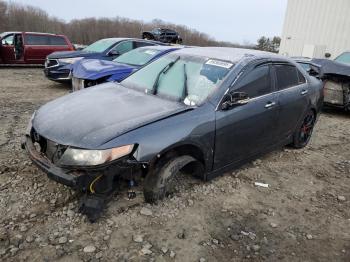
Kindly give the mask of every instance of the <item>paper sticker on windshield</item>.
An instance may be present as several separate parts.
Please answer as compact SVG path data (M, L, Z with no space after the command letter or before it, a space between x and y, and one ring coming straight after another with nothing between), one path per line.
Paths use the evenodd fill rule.
M151 55L157 54L156 53L156 51L152 50L146 50L144 53Z
M211 60L209 60L204 64L210 65L226 68L228 69L232 67L233 65L233 64L228 62L217 60L209 59Z

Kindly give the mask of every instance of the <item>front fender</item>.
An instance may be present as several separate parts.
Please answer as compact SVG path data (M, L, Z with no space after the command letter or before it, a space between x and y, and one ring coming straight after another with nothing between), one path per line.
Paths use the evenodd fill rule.
M185 111L180 113L136 129L118 137L110 141L102 147L109 148L129 144L137 144L137 149L133 156L139 162L151 164L158 155L161 155L168 151L180 146L189 145L196 147L202 152L207 171L212 169L214 147L215 135L215 112L213 107L209 102L207 104L189 111Z

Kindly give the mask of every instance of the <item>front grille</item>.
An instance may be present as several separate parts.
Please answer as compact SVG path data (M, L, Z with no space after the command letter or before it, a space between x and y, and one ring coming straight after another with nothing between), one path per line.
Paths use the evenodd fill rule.
M58 61L55 59L47 59L45 63L45 67L47 68L56 66L58 65Z
M67 148L67 146L63 146L56 143L52 141L47 139L36 132L34 128L33 128L31 133L31 137L35 147L37 151L44 155L50 162L55 163L60 159L64 152Z
M85 87L84 79L81 79L73 77L72 80L72 88L73 92L76 91L86 88Z

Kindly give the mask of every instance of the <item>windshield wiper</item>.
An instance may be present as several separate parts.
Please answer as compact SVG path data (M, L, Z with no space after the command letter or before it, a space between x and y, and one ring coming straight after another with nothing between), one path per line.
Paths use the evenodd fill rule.
M180 56L178 57L173 61L166 65L158 74L153 85L152 94L155 95L157 94L160 78L162 74L166 74L169 70L170 68L174 66L176 62L180 60Z
M182 99L185 99L188 95L188 77L187 73L186 64L184 64L184 85Z

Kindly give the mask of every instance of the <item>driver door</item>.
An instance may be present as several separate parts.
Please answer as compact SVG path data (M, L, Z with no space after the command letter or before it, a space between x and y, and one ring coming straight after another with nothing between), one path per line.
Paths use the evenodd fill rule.
M16 59L15 61L14 43L14 34L12 34L5 36L1 41L1 53L2 59L4 64L10 64L15 63Z
M245 75L241 76L237 83L231 88L230 93L241 92L245 93L249 98L248 103L234 106L223 110L220 105L216 113L216 132L215 145L214 170L252 157L270 147L275 143L277 131L278 107L273 80L271 72L271 65L268 63L253 66Z

